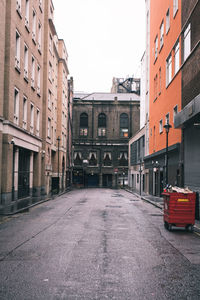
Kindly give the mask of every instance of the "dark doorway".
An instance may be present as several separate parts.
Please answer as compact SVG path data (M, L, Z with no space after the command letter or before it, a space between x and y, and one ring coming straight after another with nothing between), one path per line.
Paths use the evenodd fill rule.
M30 175L29 177L30 169L30 151L27 150L22 148L19 148L19 158L18 177L18 198L24 198L29 196L29 190L30 184L29 186Z
M103 187L112 187L112 174L103 174Z
M91 187L98 187L99 185L99 176L97 174L93 174L92 176L92 174L88 174L87 176L86 174L86 186Z

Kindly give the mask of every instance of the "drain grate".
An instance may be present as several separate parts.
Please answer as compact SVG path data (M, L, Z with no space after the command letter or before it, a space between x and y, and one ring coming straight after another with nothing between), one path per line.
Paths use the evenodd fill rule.
M111 208L121 208L121 206L108 205L106 205L106 207Z
M149 214L152 216L163 216L163 214Z

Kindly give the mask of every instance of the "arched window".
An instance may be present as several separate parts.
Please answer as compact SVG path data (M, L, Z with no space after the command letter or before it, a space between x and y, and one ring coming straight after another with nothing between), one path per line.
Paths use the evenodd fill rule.
M104 113L100 113L98 117L98 136L101 137L106 136L106 115Z
M82 113L80 116L80 136L87 136L88 134L88 115L86 113Z
M129 135L128 116L126 113L122 113L120 116L120 137L123 137L128 138Z

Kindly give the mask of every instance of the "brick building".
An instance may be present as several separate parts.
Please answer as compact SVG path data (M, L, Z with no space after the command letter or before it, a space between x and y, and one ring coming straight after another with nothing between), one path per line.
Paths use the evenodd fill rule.
M66 165L68 109L68 82L67 53L63 41L58 39L53 21L53 4L51 0L42 1L24 0L3 0L0 5L1 23L0 63L1 67L0 82L1 91L0 114L0 162L1 166L0 179L0 211L4 213L15 211L32 204L52 193L52 176L60 177L60 186L59 190L66 187ZM56 153L59 153L61 164L64 156L63 174L59 174L57 164ZM58 93L59 79L61 88L65 94L65 104L61 106L61 97ZM57 120L64 111L65 117L63 128ZM58 135L61 139L64 133L63 143L59 150L57 141Z
M150 60L149 71L150 69L149 78L149 155L144 158L145 164L145 169L149 169L149 193L158 196L162 193L163 187L166 183L167 171L168 169L169 178L168 182L173 185L180 184L180 153L181 131L174 128L174 119L177 112L181 110L181 52L182 46L181 29L181 0L175 0L165 1L155 0L150 2L149 18L150 18L150 49L149 54ZM169 133L168 146L168 165L166 162L166 133L164 127L167 123L172 126Z
M180 161L181 165L181 184L189 187L195 191L200 191L200 161L199 157L200 139L200 84L199 86L200 78L200 24L199 20L200 12L200 2L195 0L182 0L182 27L181 34L182 42L181 59L182 67L181 71L182 81L182 99L181 97L182 108L175 118L175 127L182 130L181 157Z
M73 172L73 183L77 186L84 186L115 187L119 185L127 184L128 172L128 139L138 131L140 119L140 97L134 94L93 93L89 95L85 94L75 94L73 102L73 159L74 163Z

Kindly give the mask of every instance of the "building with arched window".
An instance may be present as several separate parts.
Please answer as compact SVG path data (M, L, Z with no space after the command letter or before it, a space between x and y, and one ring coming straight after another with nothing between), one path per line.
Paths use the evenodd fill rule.
M73 156L74 160L73 173L73 181L75 186L116 187L127 183L128 167L128 139L137 132L139 128L140 118L140 97L136 94L123 93L119 94L108 93L78 94L75 93L73 101L73 141L74 151Z

